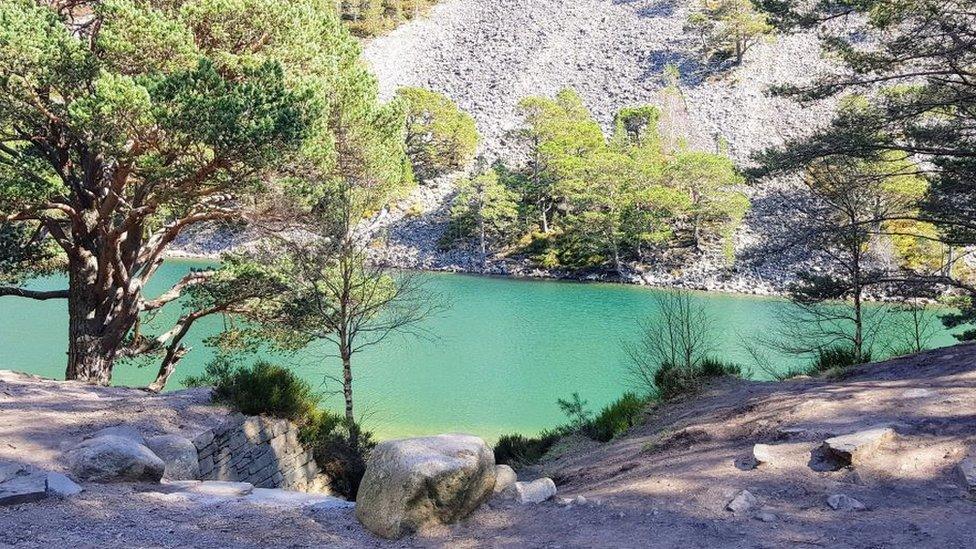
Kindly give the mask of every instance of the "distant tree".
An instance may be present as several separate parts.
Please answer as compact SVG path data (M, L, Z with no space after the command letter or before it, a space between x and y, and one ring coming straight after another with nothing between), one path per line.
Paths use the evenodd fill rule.
M699 248L704 234L718 235L722 241L726 256L731 261L734 254L733 235L741 224L750 206L750 201L740 190L745 181L729 157L712 153L679 151L670 160L665 170L670 185L688 192L691 204L687 211L687 216L692 229L692 237L695 248Z
M524 193L536 206L542 232L550 233L552 212L559 198L554 187L560 179L569 176L583 162L583 158L591 151L598 149L604 145L604 137L600 128L584 105L582 99L576 92L567 89L560 92L554 100L542 97L524 98L518 106L525 122L519 133L529 155Z
M402 88L397 93L398 100L403 104L406 116L406 149L415 173L420 179L425 180L466 167L474 157L478 144L479 138L474 119L444 95L420 88Z
M733 59L736 64L740 64L746 51L760 41L762 37L772 32L773 28L768 22L766 14L756 9L752 0L702 0L700 7L689 15L685 28L696 33L701 43L702 51L707 55Z
M448 231L455 238L477 236L483 268L486 264L489 247L498 243L502 243L511 238L512 228L518 217L517 195L501 182L497 171L493 167L470 179L462 180L459 185L459 191L453 202L451 209L451 226Z

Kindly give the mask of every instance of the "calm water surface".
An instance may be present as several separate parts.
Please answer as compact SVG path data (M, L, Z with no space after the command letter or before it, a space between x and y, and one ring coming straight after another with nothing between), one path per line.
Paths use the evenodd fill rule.
M508 432L533 433L563 421L555 400L577 391L596 409L627 391L626 356L621 343L637 339L636 318L653 317L656 291L631 286L509 280L449 274L429 274L428 288L446 297L451 307L439 316L425 321L424 328L432 339L394 337L354 358L356 402L367 426L383 437L457 431L470 432L491 439ZM66 309L64 301L38 302L6 298L0 300L0 368L23 371L63 379L66 343ZM775 328L777 312L788 306L783 300L701 293L696 295L714 320L724 351L733 361L750 362L741 342L754 334L768 334ZM338 374L338 362L328 356L328 346L316 345L297 356L277 357L323 392L326 406L341 410L340 397L329 396L336 387L325 378ZM221 319L211 318L196 324L188 342L194 349L182 362L169 388L177 388L186 376L199 373L212 355L201 340L221 328ZM115 382L125 385L144 385L154 377L156 364L121 364L116 367ZM173 261L164 265L150 287L150 293L160 293L197 264ZM172 307L159 318L160 327L176 318L179 307ZM942 330L933 344L950 345L954 339ZM36 281L35 287L59 287L59 279ZM786 368L801 364L785 357L779 362Z

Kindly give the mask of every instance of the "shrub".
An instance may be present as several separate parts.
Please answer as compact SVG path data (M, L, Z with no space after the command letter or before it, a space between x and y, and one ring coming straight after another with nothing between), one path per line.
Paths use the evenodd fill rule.
M318 466L331 480L331 489L350 500L355 500L362 479L365 472L368 455L375 446L371 433L362 429L358 424L349 422L343 417L328 411L318 411L303 428L301 437L304 445L311 450Z
M737 376L741 374L742 368L735 364L727 363L707 357L697 365L690 367L680 367L665 363L654 373L654 382L659 397L666 400L687 394L692 394L700 390L702 384L709 379L726 376Z
M815 375L832 370L839 370L848 368L854 366L871 362L871 352L859 353L852 349L845 347L832 347L819 350L809 371L809 375Z
M621 434L630 428L643 423L644 411L649 399L640 397L634 393L626 393L620 398L602 409L595 419L590 422L585 431L587 435L596 440L606 442Z
M226 358L217 358L210 363L202 376L187 380L187 385L192 386L212 385L214 389L213 400L225 404L246 415L264 415L288 419L302 424L315 413L318 400L308 383L298 377L288 369L265 361L257 361L252 366L236 367Z
M526 437L520 434L503 435L494 446L495 462L499 464L506 464L516 468L537 463L558 441L565 433L558 429L542 431L538 437Z

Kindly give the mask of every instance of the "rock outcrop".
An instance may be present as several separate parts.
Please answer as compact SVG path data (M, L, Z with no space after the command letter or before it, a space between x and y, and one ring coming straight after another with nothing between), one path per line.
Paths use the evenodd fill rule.
M420 438L393 440L381 443L372 451L359 490L356 505L356 516L367 529L383 538L398 539L427 525L446 524L455 522L470 514L492 494L496 477L493 451L481 439L470 435L450 434Z

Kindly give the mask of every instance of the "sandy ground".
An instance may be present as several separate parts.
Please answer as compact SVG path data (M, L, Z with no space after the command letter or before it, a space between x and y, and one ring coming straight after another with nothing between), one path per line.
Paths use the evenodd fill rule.
M782 383L763 383L729 380L713 385L702 396L649 410L648 423L611 444L577 443L542 467L557 480L561 497L586 496L588 504L563 507L554 502L531 506L485 506L460 524L435 528L395 543L379 540L364 532L348 510L314 511L250 506L234 502L202 507L167 497L150 485L85 486L86 491L74 498L0 508L0 547L751 547L974 547L976 505L953 470L966 455L976 456L976 346L966 345L859 368L844 380L799 380ZM41 381L4 372L0 376L0 457L55 467L60 440L124 421L158 432L209 425L222 411L206 405L202 392L150 397L141 392ZM810 454L824 438L881 424L893 425L899 437L869 462L835 471L825 470ZM755 443L790 444L793 450L778 463L749 468L748 458ZM743 488L760 500L753 510L736 516L724 507ZM833 511L827 504L827 496L844 493L866 504L863 511Z

